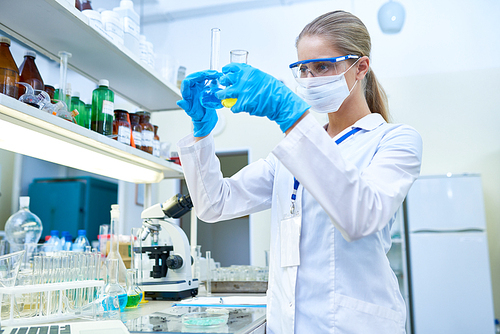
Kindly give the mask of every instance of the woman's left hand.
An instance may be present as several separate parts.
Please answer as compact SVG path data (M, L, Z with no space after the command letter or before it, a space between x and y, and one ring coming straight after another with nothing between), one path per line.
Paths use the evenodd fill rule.
M257 116L265 116L274 121L278 124L284 133L311 107L301 99L280 81L270 75L259 70L247 64L232 63L223 67L222 71L224 75L220 79L220 84L227 87L216 93L217 97L221 100L231 98L236 98L237 102L231 109L234 113L245 112Z

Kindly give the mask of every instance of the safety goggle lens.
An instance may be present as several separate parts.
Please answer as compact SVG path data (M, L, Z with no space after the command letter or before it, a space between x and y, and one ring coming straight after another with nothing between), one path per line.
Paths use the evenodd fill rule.
M295 78L304 78L308 77L309 73L314 77L321 76L326 76L337 75L343 73L347 68L347 63L344 61L337 62L323 61L319 61L317 62L312 62L304 64L300 64L296 66L291 69L293 73Z

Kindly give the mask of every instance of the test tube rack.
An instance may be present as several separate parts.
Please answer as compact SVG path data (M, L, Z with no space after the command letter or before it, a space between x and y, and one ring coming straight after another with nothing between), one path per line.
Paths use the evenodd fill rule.
M68 293L72 293L79 296L83 290L92 291L99 291L104 285L104 281L100 280L85 280L60 283L55 283L39 284L10 287L0 287L0 307L2 315L1 324L9 326L33 324L43 323L57 320L58 321L84 317L95 317L97 312L95 308L90 308L90 312L83 312L84 308L92 303L92 299L73 307L68 306ZM28 309L31 311L24 315L26 307L21 301L28 294L32 299ZM22 310L16 310L21 304ZM8 317L5 315L9 313Z

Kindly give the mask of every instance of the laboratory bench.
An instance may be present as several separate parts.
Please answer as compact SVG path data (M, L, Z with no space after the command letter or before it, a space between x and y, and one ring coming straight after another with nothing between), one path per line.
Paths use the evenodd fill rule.
M175 303L184 305L185 300L181 301L157 301L150 300L146 303L141 305L135 309L127 309L122 314L122 320L125 324L131 333L185 333L220 333L249 334L261 334L265 333L266 307L234 307L220 308L229 312L229 316L227 324L214 327L207 326L205 329L200 326L194 327L187 327L182 325L182 315L189 312L203 312L214 307L208 306L177 306L173 307ZM222 293L218 296L225 296Z

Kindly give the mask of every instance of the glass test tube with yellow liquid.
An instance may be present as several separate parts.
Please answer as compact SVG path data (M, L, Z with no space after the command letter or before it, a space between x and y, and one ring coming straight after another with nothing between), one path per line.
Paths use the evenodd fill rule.
M248 52L249 51L243 50L233 50L231 51L230 52L230 62L233 63L242 63L247 64ZM231 108L232 107L236 104L237 100L236 98L228 98L221 101L222 105L227 108Z

